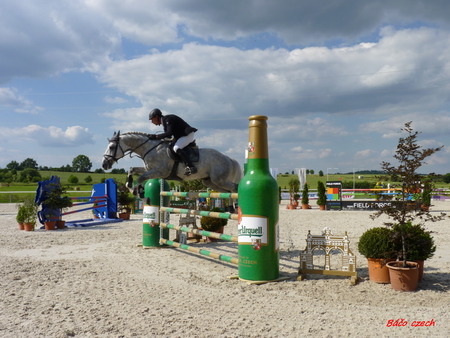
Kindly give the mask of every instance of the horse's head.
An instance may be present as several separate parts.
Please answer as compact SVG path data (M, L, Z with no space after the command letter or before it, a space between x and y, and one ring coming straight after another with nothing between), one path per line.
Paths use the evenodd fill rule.
M108 138L109 143L107 148L103 156L102 166L104 170L108 170L112 168L113 164L119 159L123 157L125 154L120 144L120 131L116 132L118 133L114 132L113 137L110 139Z

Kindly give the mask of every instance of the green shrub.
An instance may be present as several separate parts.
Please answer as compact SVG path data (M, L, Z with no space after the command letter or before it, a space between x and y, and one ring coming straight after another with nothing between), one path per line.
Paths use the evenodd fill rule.
M423 260L430 258L434 255L436 248L433 238L430 231L426 231L420 224L412 225L410 221L403 226L407 256L406 255L406 260L410 261ZM394 244L398 253L400 258L403 259L401 256L402 249L401 236L400 237L401 230L398 224L393 226L394 234L397 234L397 236L393 237Z
M326 195L326 189L324 184L322 181L318 181L318 188L317 186L318 193L318 197L317 204L320 205L326 205L327 196Z
M228 221L228 219L222 218L215 218L206 216L202 216L201 220L200 221L202 229L206 231L217 232L221 227L226 225ZM214 208L210 211L215 212L224 212L219 208Z
M309 204L309 192L308 185L309 184L305 183L304 188L302 192L302 198L301 203L303 204L307 204L305 205Z
M391 237L392 233L392 230L384 227L376 227L370 229L363 233L358 244L358 250L361 254L367 258L380 258L384 259L396 257L396 251Z

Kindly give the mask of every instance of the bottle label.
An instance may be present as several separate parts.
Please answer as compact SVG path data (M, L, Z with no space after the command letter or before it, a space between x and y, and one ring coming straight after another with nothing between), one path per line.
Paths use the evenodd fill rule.
M159 208L154 206L150 206L146 205L143 210L143 223L147 223L151 225L152 226L155 224L159 224Z
M238 225L238 242L241 244L248 244L253 245L257 247L263 245L268 245L268 219L264 217L250 217L242 216L241 220Z

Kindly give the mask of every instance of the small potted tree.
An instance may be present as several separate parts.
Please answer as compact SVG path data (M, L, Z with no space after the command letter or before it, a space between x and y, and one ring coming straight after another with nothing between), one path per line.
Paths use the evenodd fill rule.
M404 226L405 236L405 242L407 254L406 260L415 262L419 264L419 282L423 280L424 261L433 256L436 249L435 243L430 231L426 231L421 224L416 224L414 225L409 222ZM393 239L397 252L401 253L402 242L398 235L402 232L395 228L399 225L395 225L394 228L396 236Z
M26 210L24 204L19 204L16 206L18 210L16 217L16 220L18 224L19 228L19 230L24 230L24 223L26 216Z
M43 204L44 218L44 225L46 230L54 230L57 223L60 219L62 211L72 206L72 202L69 196L62 196L67 193L66 187L64 187L58 182L56 183L52 183L48 185L48 190L42 203ZM65 226L63 223L58 224L58 228L64 228Z
M426 212L430 210L429 209L431 205L431 197L432 187L429 181L424 184L421 200L422 201L421 206L422 210Z
M302 205L302 209L308 209L310 208L309 203L309 192L308 185L309 184L305 183L304 188L302 192L302 199L301 201Z
M388 216L391 220L383 223L387 226L393 228L393 236L399 244L398 261L391 262L387 263L390 273L391 284L394 289L400 291L412 291L416 290L418 286L419 270L419 264L412 261L408 261L410 246L408 244L408 225L413 223L415 219L419 218L422 223L429 221L435 222L443 219L446 214L435 215L431 215L428 211L424 211L408 201L411 195L419 191L420 187L420 176L416 171L425 163L425 159L443 148L442 147L425 149L416 143L419 132L413 130L411 126L411 122L409 122L400 130L407 133L406 137L400 137L394 157L398 162L398 166L392 165L388 162L382 162L382 168L386 177L390 178L395 177L403 177L401 194L395 196L392 205L386 205L373 214L370 218L374 219L384 214ZM433 178L435 174L430 174L428 177Z
M118 185L117 201L119 209L119 218L120 218L124 220L129 220L130 218L131 211L133 207L135 201L135 197L134 196L130 194L128 188L123 184Z
M318 192L318 196L317 205L319 205L320 210L325 210L327 197L326 194L326 189L324 184L322 181L318 181L318 189L317 187Z
M298 205L298 201L295 200L295 197L296 193L299 189L300 183L298 179L292 178L289 182L290 202L287 207L287 209L296 209Z
M34 231L35 226L36 222L38 209L38 205L34 202L34 200L30 198L26 198L23 203L24 209L24 230L27 231Z
M385 263L396 259L396 253L395 246L391 238L392 230L385 227L375 227L364 232L360 238L358 245L358 251L367 259L369 276L370 280L377 283L390 283L389 271Z

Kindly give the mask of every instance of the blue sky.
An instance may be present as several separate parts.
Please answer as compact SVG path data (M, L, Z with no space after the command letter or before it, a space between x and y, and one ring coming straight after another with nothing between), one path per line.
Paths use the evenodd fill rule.
M89 156L94 169L99 168L109 138L115 130L159 133L162 128L150 125L148 112L157 106L166 114L177 114L197 128L198 146L218 149L243 164L248 135L248 116L268 115L270 166L284 172L300 168L346 172L368 169L379 169L382 161L392 162L400 130L408 120L420 132L419 143L425 147L445 147L427 161L421 172L450 173L450 2L407 0L369 2L353 0L315 2L303 0L266 1L194 1L184 0L150 1L86 0L82 1L54 0L18 1L0 3L0 108L2 119L0 126L0 169L10 162L33 158L39 165L57 167L69 164L80 154ZM115 168L141 166L140 160L125 158Z

